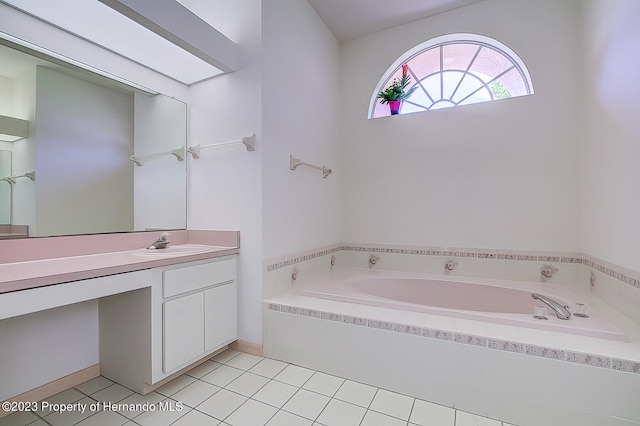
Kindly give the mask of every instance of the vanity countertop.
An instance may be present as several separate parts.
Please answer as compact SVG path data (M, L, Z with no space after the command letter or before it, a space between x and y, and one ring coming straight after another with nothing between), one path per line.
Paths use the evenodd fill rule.
M74 252L66 256L64 250L54 251L57 257L50 257L36 256L32 259L26 258L0 264L0 294L75 281L164 266L225 256L239 253L239 238L216 238L221 232L238 235L233 231L200 231L200 234L189 234L177 242L173 247L186 247L190 244L196 244L210 247L206 252L199 251L195 253L164 255L139 255L134 253L141 251L140 246L134 248L121 250L113 250L117 246L109 245L112 251L100 252L89 245L86 254ZM215 245L216 241L225 245ZM11 241L4 241L5 245Z

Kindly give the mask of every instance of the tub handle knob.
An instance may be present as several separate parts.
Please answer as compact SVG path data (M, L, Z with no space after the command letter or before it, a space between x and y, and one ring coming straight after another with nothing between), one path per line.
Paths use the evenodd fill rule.
M454 271L457 266L458 266L458 262L456 260L452 259L448 259L444 264L445 274L447 274L450 272Z
M553 277L558 271L558 268L553 265L554 264L547 263L542 266L540 270L540 280L541 282L545 282L549 279Z

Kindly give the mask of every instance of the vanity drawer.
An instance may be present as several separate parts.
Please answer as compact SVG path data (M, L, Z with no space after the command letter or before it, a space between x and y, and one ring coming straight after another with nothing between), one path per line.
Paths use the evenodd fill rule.
M201 289L225 282L234 281L236 277L236 262L235 258L228 259L193 265L169 269L163 272L163 297L166 298Z

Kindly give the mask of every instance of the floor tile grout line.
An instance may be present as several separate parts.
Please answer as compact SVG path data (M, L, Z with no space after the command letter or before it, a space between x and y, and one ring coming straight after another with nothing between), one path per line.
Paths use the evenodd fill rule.
M211 362L218 365L203 375L203 376L208 374L214 371L224 364L218 362L211 359L210 359L205 362L202 363L190 370L184 373L184 375L187 375L194 378L199 379L199 377L194 376L190 374L193 370L198 368L204 365L208 362Z
M226 387L239 378L240 376L226 385L221 387L208 382L204 380L201 380L202 382L218 387L219 389L203 401L199 403L196 407L191 407L192 409L197 411L222 422L223 422L236 411L248 401L251 400L268 406L276 409L276 413L281 410L281 408L253 398L253 396L257 393L269 383L276 380L270 379L259 389L250 396L249 397ZM244 402L228 415L228 416L221 420L216 417L202 411L198 410L199 406L223 389L228 392L232 393L248 399ZM297 391L282 405L284 406L288 400L292 398L297 392ZM298 387L298 390L302 389ZM263 375L259 377L264 377ZM200 380L199 378L195 380ZM278 383L283 383L282 381ZM291 386L293 385L287 384Z
M370 408L366 410L369 411L370 411L390 417L404 422L409 423L409 421L408 419L406 420L400 417L387 413L373 409Z
M196 379L204 383L217 387L218 389L212 394L203 401L196 406L190 408L196 409L206 401L222 390L226 390L227 391L249 399L253 399L255 401L269 406L275 408L279 409L280 408L253 398L253 396L257 393L269 383L274 380L271 379L257 391L253 395L249 397L233 390L229 389L225 386L218 386L204 380ZM233 381L229 383L230 385Z
M33 423L39 420L41 420L48 424L51 424L47 422L46 422L44 418L44 416L42 416L37 412L38 410L32 412L37 418L34 422L30 422L29 424Z
M275 379L271 379L264 385L258 390L248 397L247 396L226 387L228 386L240 377L240 376L232 381L226 385L222 387L213 384L204 380L201 380L197 378L192 382L176 391L172 395L166 396L168 395L157 393L165 398L162 400L170 399L174 401L176 400L171 397L179 392L185 389L197 381L199 381L218 387L218 390L194 407L189 406L184 404L192 410L195 410L217 420L221 420L209 414L199 410L197 408L207 400L217 394L220 390L224 389L229 392L233 393L242 397L247 398L247 401L244 401L240 406L221 421L225 420L230 416L250 399L256 402L264 404L276 409L278 411L282 410L291 414L298 415L298 414L284 410L283 409L284 405L297 394L300 390L304 390L321 396L328 397L329 400L321 412L315 419L308 419L315 422L326 408L332 399L335 399L339 401L353 405L357 407L364 408L364 407L351 403L347 401L343 401L333 396L329 396L303 387L315 374L318 370L313 370L314 372L307 381L306 380L302 386L295 386L285 382L281 382ZM275 381L281 383L291 386L296 387L296 392L290 397L285 402L281 407L274 406L270 404L263 402L253 398L254 395L271 381ZM144 413L141 413L128 420L132 420ZM380 388L376 388L376 395L379 389ZM346 378L343 382L343 385L346 381ZM369 410L369 408L365 408L365 410ZM373 397L372 400L369 404L370 407ZM376 410L370 410L376 412ZM337 391L333 394L337 393ZM179 419L175 420L178 421ZM375 399L375 393L374 396Z
M333 397L330 397L329 401L325 404L320 412L316 417L317 418L313 421L319 423L318 420L322 414L327 408L333 399ZM304 389L307 390L309 389ZM315 376L315 373L314 374ZM313 378L313 375L312 376Z
M361 420L359 424L360 426L363 423L365 418L366 418L367 414L370 409L371 405L373 402L380 389L379 387L375 387L375 391L373 396L369 402L368 406L366 408L365 414Z
M293 397L300 389L299 386L296 391L283 403L281 407L274 407L277 408L278 410L282 410L283 408ZM279 383L283 383L284 382L280 382L274 379L270 380L273 381L275 381ZM294 387L296 387L292 385L288 384L287 385ZM273 405L267 404L268 405L272 406ZM261 402L263 401L259 401L257 402Z
M302 388L303 387L297 387L296 393L295 391L282 406L280 409L288 413L307 419L312 420L310 421L315 422L315 419L310 419L298 413L295 413L284 409L284 408L290 400L294 398L295 395L299 393Z
M417 399L418 398L413 398L413 400L409 414L407 419L407 423L410 423L410 420L414 410Z
M223 419L222 418L221 422L225 422L226 418L227 419L241 407L250 399L248 397L246 401L245 401L237 407ZM229 392L231 392L230 390Z
M92 397L87 395L75 388L71 388L86 396L83 398L81 398L76 401L75 401L71 403L76 403L80 401L85 398L88 398L96 402L98 401L96 399ZM98 413L94 413L82 419L77 422L76 422L72 425L76 425L82 421L97 414ZM42 418L43 421L49 425L51 425L51 423L46 420L47 419ZM49 415L52 415L61 412L54 412Z
M175 424L191 412L194 411L196 411L195 408L188 407L191 409L185 413L175 420L169 424L169 426ZM202 413L214 419L215 420L219 420L214 417L210 416L206 413Z

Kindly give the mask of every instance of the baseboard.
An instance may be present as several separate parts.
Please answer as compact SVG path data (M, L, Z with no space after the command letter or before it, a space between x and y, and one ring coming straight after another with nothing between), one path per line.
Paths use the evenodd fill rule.
M240 340L236 340L229 345L229 348L235 350L253 355L259 356L263 356L263 345L245 341Z
M66 376L14 397L7 400L10 401L22 402L34 401L41 401L68 389L70 389L96 377L100 376L100 364L96 364L92 366ZM13 413L0 409L0 418L1 418Z
M100 364L96 364L92 366L46 384L17 396L8 399L8 401L41 401L46 399L61 392L75 387L87 381L100 376ZM154 390L178 376L190 370L214 356L224 351L228 347L224 347L205 358L189 366L184 368L161 381L153 385L144 384L144 394ZM263 345L250 342L237 340L231 343L228 348L253 355L259 356L263 356ZM0 408L0 419L13 413L4 411Z

